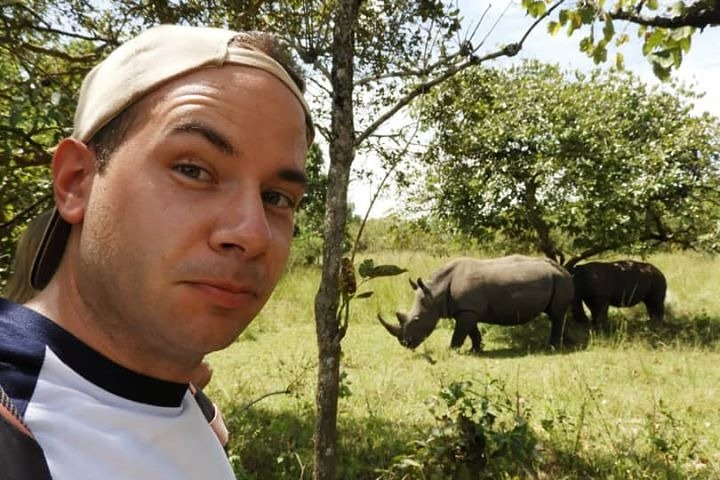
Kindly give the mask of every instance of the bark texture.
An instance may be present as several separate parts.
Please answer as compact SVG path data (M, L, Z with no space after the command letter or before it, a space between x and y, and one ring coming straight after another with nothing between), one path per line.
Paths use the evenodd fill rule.
M337 408L340 382L339 373L342 333L338 316L339 300L339 289L338 276L342 254L342 245L347 217L347 196L350 172L355 153L355 141L353 108L354 36L360 4L360 0L342 0L337 4L334 25L332 53L333 61L331 80L333 95L332 102L331 133L329 145L330 162L324 231L323 272L319 289L315 301L316 328L318 347L318 378L316 398L317 418L315 432L314 464L313 479L318 480L335 480L337 470Z

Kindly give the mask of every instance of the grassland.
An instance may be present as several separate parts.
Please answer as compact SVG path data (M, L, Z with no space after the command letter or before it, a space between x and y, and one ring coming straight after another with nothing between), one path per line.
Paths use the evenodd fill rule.
M467 343L460 352L448 349L453 322L444 319L433 334L415 351L406 350L377 323L377 312L391 318L395 310L407 310L413 296L406 277L425 276L449 258L414 252L382 252L371 255L376 263L393 263L411 270L401 276L374 280L358 288L375 292L369 299L353 301L349 331L343 342L342 391L339 407L339 479L458 478L517 478L720 479L720 258L684 253L654 255L648 259L666 273L669 286L667 324L658 330L649 327L643 307L610 311L614 332L596 337L570 322L568 347L557 353L545 349L550 323L542 317L522 327L483 327L485 353L471 356ZM233 436L230 452L239 479L295 479L311 477L315 373L317 358L313 303L320 275L316 268L300 268L290 271L261 315L232 347L209 357L216 373L208 391L221 404Z

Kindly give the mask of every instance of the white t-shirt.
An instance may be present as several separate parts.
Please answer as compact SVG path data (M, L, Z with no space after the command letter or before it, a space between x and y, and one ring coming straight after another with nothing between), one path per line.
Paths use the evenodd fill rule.
M222 446L208 424L187 385L164 381L138 374L110 361L52 322L36 312L0 298L0 383L16 405L20 415L42 448L54 480L186 480L222 480L235 478Z

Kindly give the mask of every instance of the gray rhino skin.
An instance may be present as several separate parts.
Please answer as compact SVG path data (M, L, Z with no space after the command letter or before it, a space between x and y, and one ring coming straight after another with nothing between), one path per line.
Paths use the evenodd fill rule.
M612 262L591 262L579 265L572 270L576 296L573 305L573 316L576 321L588 324L588 319L583 308L583 302L591 311L593 328L608 328L608 306L621 307L631 307L643 301L651 321L655 323L662 323L664 318L664 303L667 286L666 279L660 270L651 264L642 262L624 260Z
M529 322L543 312L548 314L552 324L549 345L556 347L561 346L564 318L574 298L573 282L569 273L557 263L547 259L515 255L501 258L484 260L462 258L451 261L435 271L426 286L419 277L416 284L410 281L415 291L415 300L409 314L396 313L400 325L389 324L378 314L380 321L390 333L396 337L402 345L412 349L422 343L434 330L440 318L454 318L456 323L451 342L451 348L460 348L469 335L474 353L481 351L481 336L477 323L483 323L508 326Z

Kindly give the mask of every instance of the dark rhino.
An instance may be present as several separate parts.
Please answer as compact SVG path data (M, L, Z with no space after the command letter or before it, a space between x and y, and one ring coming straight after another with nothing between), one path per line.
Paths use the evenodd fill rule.
M431 334L440 318L454 318L456 323L451 342L452 349L461 347L466 337L470 336L473 352L481 351L481 336L477 324L516 325L528 322L543 312L548 314L552 323L550 338L550 344L556 347L560 345L562 338L564 317L574 298L572 278L566 270L552 260L516 255L494 259L482 260L462 258L451 261L437 270L426 284L418 277L417 284L410 282L415 292L414 304L408 314L396 313L400 325L390 324L378 314L379 322L406 347L415 348Z
M629 307L644 302L650 319L655 323L662 323L664 316L664 303L667 286L666 279L660 270L651 264L627 260L611 262L591 262L575 266L572 271L575 288L575 298L573 306L573 316L576 321L583 323L589 323L582 304L587 305L592 314L592 327L606 329L608 325L608 306L621 307Z

